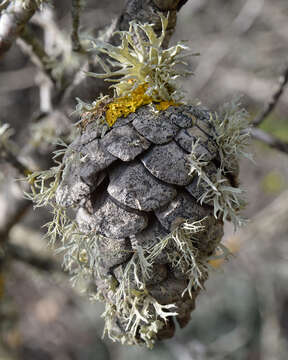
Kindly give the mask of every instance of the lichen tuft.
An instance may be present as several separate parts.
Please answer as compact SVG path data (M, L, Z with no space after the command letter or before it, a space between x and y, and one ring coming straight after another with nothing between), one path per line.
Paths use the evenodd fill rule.
M185 70L179 70L174 67L178 64L186 64L184 61L185 57L198 54L185 53L189 48L184 45L179 43L167 49L162 49L162 45L165 37L165 33L169 19L160 14L162 29L161 35L157 37L152 24L140 24L133 21L130 24L129 31L121 31L117 32L121 38L121 46L116 46L103 42L92 40L92 50L107 55L113 60L108 63L113 67L119 68L114 71L99 57L98 58L100 64L106 73L100 74L88 72L87 75L99 78L104 78L106 81L115 82L114 86L117 96L125 96L129 94L140 85L147 84L146 95L152 97L153 101L171 101L176 102L180 101L183 95L179 88L176 88L175 81L179 76L186 76L192 73Z

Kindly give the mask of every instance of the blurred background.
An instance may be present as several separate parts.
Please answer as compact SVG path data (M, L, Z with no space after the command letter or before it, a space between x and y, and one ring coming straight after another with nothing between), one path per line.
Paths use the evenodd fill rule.
M199 297L189 325L184 329L178 329L175 338L157 344L152 351L141 347L123 346L102 338L103 322L101 315L103 308L102 304L90 302L79 288L72 288L68 275L61 270L61 256L56 256L47 246L42 225L49 220L49 210L29 208L24 217L12 227L9 233L10 261L6 261L0 276L0 360L128 360L133 359L164 360L283 360L288 357L288 154L253 138L250 151L254 154L255 163L246 160L241 163L240 182L247 192L248 205L243 215L251 220L247 226L235 233L231 225L227 223L224 241L235 255L228 263L214 263L215 269ZM278 80L288 62L288 0L189 0L182 8L178 15L176 30L169 44L184 39L193 51L200 52L201 56L191 58L189 66L195 75L182 81L187 100L196 99L213 109L239 95L249 113L252 121L267 103L277 88ZM42 77L17 42L0 62L0 122L10 124L15 131L13 137L24 159L28 139L31 147L38 147L38 161L58 135L65 135L65 127L69 126L67 119L53 118L50 125L43 128L37 112L40 107L45 108L39 96ZM90 0L82 12L81 27L84 34L91 35L109 24L121 11L125 1L108 0L104 3ZM284 142L288 142L288 88L280 99L275 109L259 127ZM10 180L11 176L20 176L4 162L0 162L0 220L5 216L3 206L8 185L13 188L15 196L22 197L18 182ZM68 0L63 0L48 11L47 16L53 12L60 29L69 34L71 27ZM37 14L32 22L36 32L39 19Z

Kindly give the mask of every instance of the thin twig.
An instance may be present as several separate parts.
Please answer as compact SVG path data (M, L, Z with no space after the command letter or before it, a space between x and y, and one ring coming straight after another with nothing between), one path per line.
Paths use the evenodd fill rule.
M31 57L31 61L45 73L53 83L57 83L53 75L53 65L56 62L52 60L46 52L44 48L31 29L31 27L27 24L24 29L20 36L22 38L17 40L23 51Z
M7 52L13 43L19 35L23 29L25 25L30 19L36 11L38 6L36 0L30 0L26 7L24 5L22 0L15 0L10 2L6 9L2 13L0 19L0 57L6 52Z
M270 146L271 147L276 149L284 153L288 154L288 143L284 142L280 140L274 136L270 134L269 134L261 129L257 128L252 128L250 131L252 138L256 139Z
M9 164L15 168L20 174L26 177L27 175L31 173L31 172L15 155L15 154L7 149L3 149L1 153L0 151L0 160L1 158L3 159ZM1 148L0 150L1 152Z
M6 248L6 253L11 259L23 262L40 270L49 272L54 271L63 272L60 265L57 262L50 258L41 256L30 249L22 246L13 244L11 243L7 243Z
M31 206L31 202L21 196L21 197L18 196L11 191L10 197L8 202L1 202L1 217L5 220L1 220L0 225L0 244L6 242L9 232L13 226L17 223ZM22 176L26 177L31 171L17 158L16 153L16 146L9 138L12 134L11 128L5 124L1 127L0 146L0 158L4 159L7 163L13 166Z
M15 143L12 141L10 139L14 131L10 127L7 123L2 125L0 123L0 160L3 159L10 164L22 175L26 177L31 171L17 158L16 153L18 149Z
M10 200L14 202L12 209L8 209L8 212L6 218L5 224L1 224L0 231L0 249L2 244L6 243L9 233L13 226L19 222L26 213L31 207L32 205L31 201L26 199L20 198L16 198Z
M73 51L77 52L81 52L83 50L80 42L79 35L80 14L81 11L83 6L82 5L83 0L72 0L72 32L71 36L72 46Z
M283 73L280 77L278 86L275 92L274 92L262 111L256 116L252 123L253 126L259 126L269 115L273 110L277 104L282 94L285 87L288 82L288 64Z
M3 0L0 4L0 12L7 8L8 5L10 0Z

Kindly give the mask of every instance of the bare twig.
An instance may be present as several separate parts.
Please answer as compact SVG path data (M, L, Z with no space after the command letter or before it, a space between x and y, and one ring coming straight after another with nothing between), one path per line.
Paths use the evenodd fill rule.
M8 5L10 0L3 0L0 4L0 12L7 8Z
M38 5L36 0L28 0L25 7L22 0L15 0L10 2L6 9L2 13L0 19L0 57L6 52L7 52L20 33L23 29L25 25L30 19L33 15L37 9Z
M17 40L20 46L25 53L29 55L33 63L43 71L53 83L57 83L53 75L53 63L56 63L49 56L46 52L40 41L38 40L28 24L27 24L24 29L20 36L21 38Z
M63 272L60 265L52 259L48 257L41 256L30 249L22 246L10 243L7 243L6 248L6 255L7 255L14 260L17 260L25 263L29 265L37 268L43 271L49 271L47 272L54 271Z
M13 192L12 190L10 194L6 193L5 196L8 196L9 201L1 201L1 206L0 213L1 211L0 222L0 244L6 241L8 235L10 230L19 220L23 216L26 211L31 205L29 201L23 198L22 193L19 197L19 194L12 194ZM5 123L0 129L1 130L0 137L0 159L2 158L15 168L21 175L26 177L30 171L17 157L15 153L15 145L9 138L12 134L11 129Z
M71 0L72 2L72 32L71 36L72 46L73 51L77 52L81 52L82 48L79 37L79 31L80 15L83 5L83 0Z
M0 147L0 160L1 158L3 159L9 164L15 168L20 174L26 177L31 172L15 155L15 154L7 149L4 149L2 152Z
M253 138L265 143L269 146L287 154L288 154L288 143L285 142L268 133L261 129L257 128L269 115L273 110L277 104L280 98L283 93L285 87L288 82L288 64L283 73L279 79L279 84L276 90L271 97L263 109L255 118L251 124L255 127L251 129L251 135Z
M21 175L26 176L31 172L17 157L15 153L16 153L16 148L17 148L13 142L9 139L12 134L13 134L13 130L10 128L8 124L5 124L0 127L0 160L3 159L15 168Z
M252 138L256 139L270 146L271 147L276 149L287 154L288 154L288 143L282 141L270 134L269 134L261 129L257 128L252 128L251 130L251 134Z
M32 205L30 200L29 202L29 200L17 197L18 198L11 198L11 208L7 209L4 210L6 210L5 217L4 221L0 223L0 245L6 242L9 233L13 226L18 223ZM1 205L1 209L2 211L2 207Z
M277 104L282 94L285 87L288 82L288 65L287 65L283 73L280 77L278 86L275 92L274 92L262 111L258 114L252 122L253 126L259 126L269 115L273 110Z

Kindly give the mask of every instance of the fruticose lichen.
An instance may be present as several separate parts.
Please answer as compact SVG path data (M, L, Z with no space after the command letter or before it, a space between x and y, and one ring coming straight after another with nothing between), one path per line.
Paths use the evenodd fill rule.
M178 102L183 96L180 90L175 85L175 80L180 76L190 75L192 73L186 70L180 71L174 67L178 64L185 64L184 59L191 54L184 52L190 48L182 44L178 44L167 49L162 49L162 45L165 37L165 33L168 23L168 19L161 14L159 14L162 24L162 32L159 38L150 24L140 24L132 21L128 31L118 31L121 38L121 46L116 46L98 41L92 41L93 48L97 51L107 55L115 61L109 61L110 65L121 68L112 72L110 68L99 56L98 59L105 72L104 74L86 73L91 76L104 78L107 81L115 82L114 86L117 96L124 96L129 94L140 85L147 84L146 95L151 96L154 101L171 101Z
M243 192L238 187L236 181L238 169L236 165L240 156L248 156L245 150L249 135L245 130L247 126L247 114L235 105L217 113L210 113L209 122L213 135L211 140L217 146L217 172L211 177L207 171L208 159L198 151L198 140L193 141L188 159L191 179L197 174L199 184L204 190L197 200L201 204L205 203L214 209L214 215L200 219L183 218L177 219L167 236L154 235L150 242L142 246L130 235L130 249L119 248L116 241L85 227L81 227L71 214L71 209L76 209L90 192L89 186L78 177L59 192L58 188L72 170L88 163L90 156L63 144L63 149L56 152L54 158L56 165L49 170L30 174L28 178L33 193L26 195L34 201L36 207L49 205L52 209L53 219L47 225L47 235L64 255L64 266L72 274L74 282L82 278L93 284L97 283L97 291L93 286L89 288L90 298L104 301L107 306L103 315L105 319L105 332L112 340L130 344L145 344L151 348L162 329L169 325L170 320L181 313L182 309L172 302L162 304L157 301L149 287L149 283L156 275L153 268L164 252L170 267L188 281L179 294L179 298L185 299L191 312L192 304L207 278L210 267L209 261L217 257L227 258L229 251L221 243L223 220L231 220L236 227L243 224L239 212L244 205ZM111 66L117 66L118 70L112 71L104 61L99 58L105 72L104 74L87 74L116 82L113 86L116 92L113 98L102 96L89 105L78 99L77 111L81 114L80 128L84 136L88 123L94 123L104 139L119 117L124 118L146 104L153 106L155 119L159 113L177 103L183 96L176 86L174 80L181 75L188 75L187 71L180 72L175 69L175 65L183 62L185 46L180 44L165 50L161 48L165 35L168 19L161 15L162 33L158 38L151 25L131 22L129 32L120 32L121 45L117 47L101 42L93 42L95 49L111 57L115 62L109 62ZM116 257L119 252L125 252L128 257L125 265L118 267L117 279L111 272L105 270L102 258ZM70 215L63 203L63 198L69 190L71 195L66 202ZM194 117L188 114L188 122Z
M183 97L183 93L176 87L175 80L180 76L186 76L193 73L184 70L180 71L174 67L179 64L185 64L184 59L191 54L187 53L188 47L182 44L178 44L167 49L162 49L161 47L165 37L165 33L169 19L160 14L162 25L162 34L158 37L150 24L141 24L131 21L129 31L118 31L121 38L121 46L116 46L98 41L92 41L92 49L102 53L110 57L114 61L108 60L111 67L117 66L118 70L113 71L98 55L98 61L106 73L100 74L87 72L87 75L99 78L104 78L106 81L115 82L112 86L116 92L114 99L107 104L106 119L109 126L113 125L119 116L125 117L139 107L146 104L156 103L156 110L164 110L171 105L177 104Z
M197 172L199 180L205 188L205 191L198 200L202 203L205 201L213 205L215 218L223 218L224 221L228 220L233 222L235 229L239 226L243 225L245 221L238 213L247 205L244 196L245 191L236 185L232 186L226 178L230 176L237 178L238 172L238 161L242 158L247 158L252 160L252 155L246 151L250 139L248 115L245 109L241 108L240 101L234 101L231 103L227 103L220 109L219 114L215 113L210 115L210 121L215 128L214 139L218 146L219 159L220 163L216 176L212 179L208 177L205 171L206 161L196 155L197 141L192 146L192 150L189 157L191 169L190 170L191 175L195 172Z

